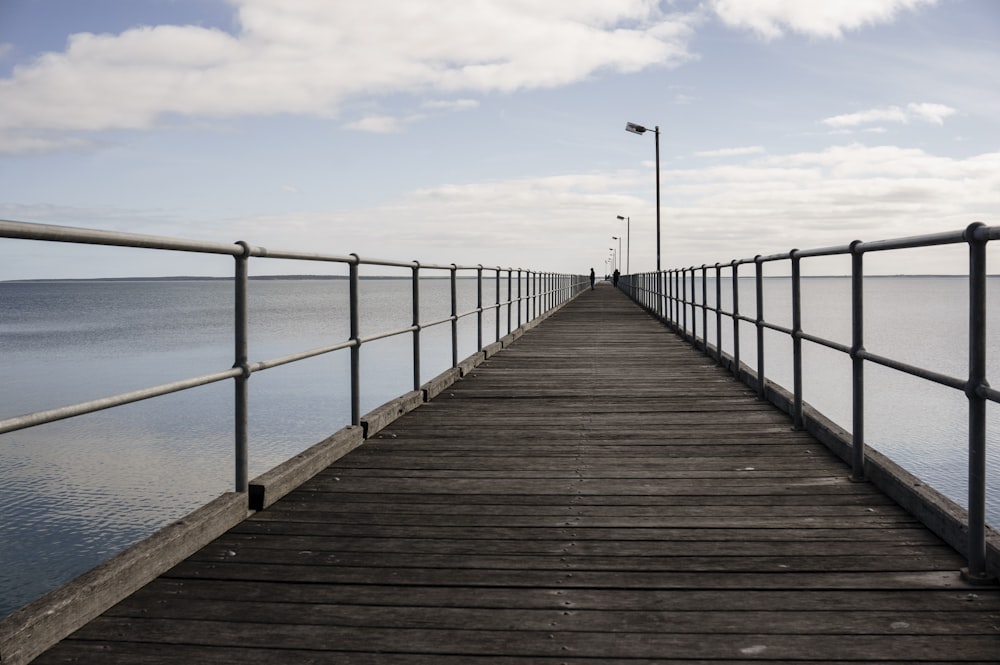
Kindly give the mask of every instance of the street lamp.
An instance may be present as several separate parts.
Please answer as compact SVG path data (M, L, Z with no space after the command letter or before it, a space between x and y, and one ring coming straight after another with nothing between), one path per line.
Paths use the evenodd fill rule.
M656 166L656 220L657 242L657 272L661 270L660 247L660 176L659 153L659 127L654 126ZM626 127L626 131L641 135L648 131L648 128L631 122L627 122Z
M626 260L627 258L626 273L631 275L630 270L630 218L619 215L617 217L618 220L625 220L627 223L626 248Z
M618 265L620 271L621 246L621 242L622 238L619 236L612 236L613 241L614 240L618 240Z
M608 249L611 251L612 267L613 271L616 267L617 263L616 262L616 258L615 249L616 248L612 247Z

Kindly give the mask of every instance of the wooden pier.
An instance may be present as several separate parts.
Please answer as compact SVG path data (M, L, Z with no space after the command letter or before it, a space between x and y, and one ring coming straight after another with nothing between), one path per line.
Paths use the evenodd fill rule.
M40 656L40 663L355 663L359 664L606 663L878 662L993 663L1000 661L1000 588L968 585L958 575L964 559L871 485L849 481L849 468L808 434L793 430L789 419L610 287L586 292L431 401L402 417L296 490L239 525Z

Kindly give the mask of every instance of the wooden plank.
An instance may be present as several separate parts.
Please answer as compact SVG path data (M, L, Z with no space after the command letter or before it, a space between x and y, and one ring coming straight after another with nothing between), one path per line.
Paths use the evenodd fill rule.
M165 657L162 649L154 644L123 642L87 642L71 652L63 648L56 648L51 657L53 663L104 662L119 662L137 665L162 665L168 662L205 665L230 665L237 663L252 665L271 665L282 662L310 665L455 665L496 665L498 657L467 655L370 652L325 652L290 648L252 648L232 647L226 648L177 645L170 649L175 658ZM603 665L656 665L668 662L682 662L688 665L738 665L746 663L746 659L733 660L723 659L704 660L687 658L680 661L662 656L654 659L619 658L605 658L600 661ZM565 665L569 662L564 655L554 657L524 657L504 656L501 662L512 665ZM845 662L822 659L807 661L812 665L832 665ZM775 665L801 665L803 661L773 660L766 661ZM953 665L954 661L921 660L922 665ZM978 661L966 660L969 665L995 665L995 659Z
M274 603L265 601L163 599L143 614L142 618L184 620L194 616L212 617L212 621L231 622L249 621L282 624L304 624L328 627L352 626L377 628L386 624L401 628L431 626L448 630L508 630L511 626L530 631L548 631L561 628L576 631L650 633L666 631L677 633L730 633L745 631L760 634L820 635L955 635L956 614L950 611L902 609L872 611L864 608L838 611L837 622L830 622L830 612L819 607L808 610L757 610L751 605L736 606L728 613L706 610L621 609L511 608L444 607L396 604L386 607L353 604L299 603ZM996 631L985 615L969 615L960 633L970 635L993 635ZM80 634L101 638L100 629ZM130 617L109 613L107 617L116 621Z
M573 630L571 613L562 622L543 630L522 629L519 625L507 630L473 630L430 627L389 627L323 626L323 631L309 623L282 624L271 621L206 621L199 618L181 620L143 619L141 642L156 643L167 649L174 644L211 646L272 648L280 646L339 652L371 651L458 655L471 653L486 656L621 658L661 658L668 653L672 659L699 658L734 658L744 656L794 659L822 653L826 659L867 660L890 642L896 659L911 662L928 659L960 661L995 658L997 642L995 635L969 634L918 635L888 633L844 635L737 632L731 640L710 629L687 633L670 631L666 624L657 632ZM136 629L132 620L103 617L86 628L89 638L109 641Z

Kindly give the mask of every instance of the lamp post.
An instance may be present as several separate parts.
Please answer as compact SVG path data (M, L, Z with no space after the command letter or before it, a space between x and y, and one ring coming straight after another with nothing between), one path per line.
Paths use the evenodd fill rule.
M617 217L618 220L625 220L627 223L626 248L626 273L631 275L630 270L630 218L619 215Z
M659 126L654 126L655 146L656 176L656 219L657 253L657 272L661 271L660 212L660 176L659 153ZM626 131L641 135L648 131L648 128L631 122L627 122L626 127Z
M620 271L621 265L620 266L621 253L621 242L622 238L619 236L612 236L612 239L618 241L618 266Z
M612 271L617 268L616 256L614 247L609 248L610 252L611 250Z

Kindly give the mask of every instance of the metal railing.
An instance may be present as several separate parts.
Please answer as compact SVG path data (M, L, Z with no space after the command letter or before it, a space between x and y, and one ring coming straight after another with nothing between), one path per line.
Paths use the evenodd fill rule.
M0 434L28 428L230 379L235 381L235 492L246 493L248 489L248 429L249 379L254 373L345 349L350 351L350 383L351 425L361 424L361 348L368 343L395 336L412 335L413 391L421 388L421 330L450 323L452 368L459 366L459 320L476 316L478 352L484 351L484 312L493 311L495 322L495 342L501 341L503 312L506 308L506 334L560 306L590 285L586 276L477 265L441 265L363 258L355 254L339 255L277 250L254 246L242 241L232 244L194 241L174 238L0 220L0 238L138 248L230 256L235 259L234 284L234 363L232 367L211 373L89 401L0 420ZM350 331L347 339L329 345L271 359L250 362L248 347L248 297L249 265L250 259L282 259L340 264L348 266ZM406 327L364 335L360 325L359 266L376 266L411 270L412 324ZM437 320L421 321L420 278L425 271L446 272L450 281L450 315ZM457 284L460 273L475 273L478 294L476 308L459 313ZM494 303L483 304L484 272L492 274L496 283ZM507 285L506 299L502 300L501 284L505 280Z
M987 357L986 312L987 242L1000 239L1000 227L974 223L964 230L870 242L856 241L843 245L734 260L725 263L622 276L620 286L631 298L723 365L723 316L732 322L731 372L742 379L740 323L752 324L756 330L756 377L753 383L761 399L766 396L769 380L765 372L764 334L767 329L789 336L792 342L792 418L796 428L803 428L803 340L850 356L852 363L852 410L851 451L852 479L861 480L865 478L865 362L870 362L963 392L968 400L968 524L966 577L973 580L989 578L986 568L986 402L1000 403L1000 392L988 385L986 369ZM864 344L864 256L869 253L963 243L968 245L969 314L968 369L966 377L955 377L866 351ZM851 345L846 345L805 331L802 327L801 260L810 258L848 255L851 259ZM764 319L764 264L789 261L791 270L791 328ZM757 307L754 316L743 315L739 307L739 266L753 264ZM723 271L727 271L732 287L732 311L722 310ZM708 302L709 270L714 270L715 304ZM714 313L715 345L708 342L709 314Z

